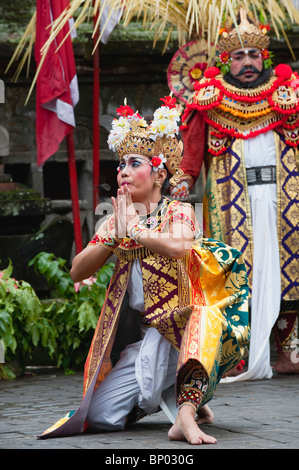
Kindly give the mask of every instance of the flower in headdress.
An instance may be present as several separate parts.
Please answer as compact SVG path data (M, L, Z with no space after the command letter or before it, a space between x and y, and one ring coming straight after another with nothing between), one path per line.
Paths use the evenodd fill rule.
M146 123L145 119L141 117L139 113L137 112L135 112L135 113L129 116L128 117L129 120L132 121L134 120L139 122L139 125L142 127L146 127L147 124Z
M265 34L271 29L269 24L265 25L266 24L261 24L260 23L259 28L262 32L264 34Z
M231 58L229 52L225 51L219 55L219 56L217 64L216 64L217 66L220 70L223 75L230 72L231 62Z
M228 29L224 27L222 27L221 29L220 27L219 34L219 35L224 37L225 39L228 35Z
M111 150L118 151L119 146L133 128L146 128L148 137L155 141L159 137L174 137L179 131L178 121L180 120L180 107L175 104L177 100L169 96L160 99L165 103L155 111L153 119L149 127L146 121L136 112L134 113L132 109L127 105L121 106L117 109L117 114L121 116L112 120L112 128L108 137L108 145Z
M180 112L179 107L175 106L171 108L165 105L157 109L154 113L153 120L149 128L149 137L155 140L159 137L164 137L162 136L170 137L174 137L177 132L178 134L178 122L180 119Z
M273 52L268 50L269 49L262 49L261 53L265 69L269 69L273 64L272 58L274 57Z
M131 129L132 123L133 121L137 121L140 127L147 127L146 121L137 112L135 113L129 106L125 105L121 106L117 109L117 114L121 116L117 119L116 117L112 122L112 128L109 134L107 142L110 149L116 151L121 143L125 138L127 134Z
M230 55L228 52L225 51L221 53L219 57L219 61L223 64L228 64L230 61L231 60Z
M158 169L162 169L163 168L163 164L167 162L167 160L162 153L158 156L155 156L151 158L150 164L153 168L153 171L158 171Z
M108 145L111 150L116 151L121 142L125 137L130 127L130 123L128 119L122 116L118 119L115 118L112 122L112 128L109 134L108 139Z
M133 109L130 106L126 105L122 105L118 108L117 109L117 115L125 117L132 116L134 113Z
M262 54L262 58L263 60L268 59L270 58L270 54L268 50L267 49L263 49L261 53Z
M161 106L166 106L171 109L176 107L176 101L177 101L175 97L167 96L163 97L165 98L160 98L160 101L162 101L165 103Z
M190 69L189 74L191 81L198 80L202 75L204 71L207 67L207 63L196 63L192 69Z

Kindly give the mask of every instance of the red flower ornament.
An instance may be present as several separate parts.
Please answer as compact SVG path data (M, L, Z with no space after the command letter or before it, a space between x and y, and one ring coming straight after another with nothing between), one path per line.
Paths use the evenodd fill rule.
M269 24L265 25L266 24L261 24L260 23L259 28L262 32L263 34L267 34L268 30L269 32L271 28Z
M176 101L177 101L175 97L167 96L163 97L165 98L160 98L160 101L162 101L165 103L161 106L166 106L171 109L176 107Z
M152 166L157 167L161 164L162 160L157 156L153 156L151 160Z
M155 156L151 158L150 164L155 172L159 170L157 169L161 169L163 168L163 164L167 162L167 160L162 153L158 156Z
M230 54L227 52L222 52L219 57L220 62L223 64L228 64L230 61Z
M262 58L263 60L271 58L270 57L270 53L267 49L263 49L261 53L262 54Z
M227 28L223 27L221 29L220 27L219 34L219 35L224 37L225 39L228 35L228 31L229 32Z
M117 115L125 117L132 116L134 113L133 109L130 106L126 105L121 105L117 110Z
M201 78L204 71L207 67L207 63L203 62L204 63L196 63L193 67L189 72L189 76L192 82L193 81L198 80Z

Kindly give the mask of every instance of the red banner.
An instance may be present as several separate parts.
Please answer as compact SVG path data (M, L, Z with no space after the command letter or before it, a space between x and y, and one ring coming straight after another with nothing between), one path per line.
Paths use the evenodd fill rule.
M36 128L37 162L38 166L43 165L45 161L57 151L61 142L75 127L75 123L74 108L79 99L79 93L73 49L70 34L58 51L55 51L69 31L69 23L67 23L60 32L49 48L37 79L36 90ZM37 0L37 6L35 54L35 58L38 66L41 59L41 49L50 36L51 28L49 26L65 9L69 7L69 0Z

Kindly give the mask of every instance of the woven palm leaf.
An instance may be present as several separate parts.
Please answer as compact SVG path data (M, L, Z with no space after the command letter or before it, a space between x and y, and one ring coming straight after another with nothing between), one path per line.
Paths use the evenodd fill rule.
M169 87L175 96L180 100L187 103L194 93L194 83L202 78L203 72L207 68L209 61L208 44L204 38L189 42L177 50L170 62L167 73L167 78Z

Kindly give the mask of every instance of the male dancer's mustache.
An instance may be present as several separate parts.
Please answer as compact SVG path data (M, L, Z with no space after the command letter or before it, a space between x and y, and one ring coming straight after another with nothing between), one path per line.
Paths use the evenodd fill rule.
M242 75L246 72L248 71L252 71L254 73L260 74L260 72L256 67L252 66L244 66L237 75L237 77Z

